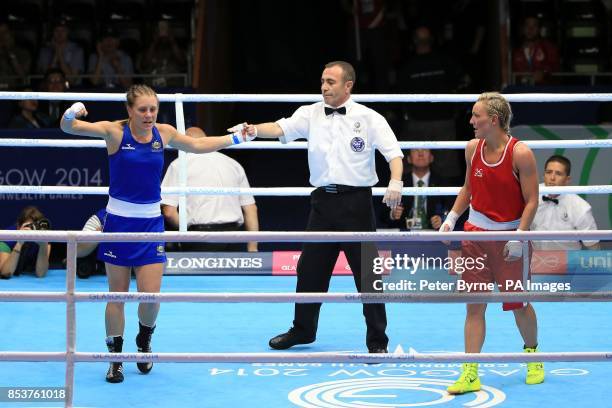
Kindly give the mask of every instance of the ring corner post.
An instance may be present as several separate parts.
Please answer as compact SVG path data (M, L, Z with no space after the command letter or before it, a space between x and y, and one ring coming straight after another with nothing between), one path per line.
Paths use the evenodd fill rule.
M74 373L74 356L76 348L75 290L76 268L76 263L77 243L75 235L69 235L67 243L67 260L66 283L66 362L65 385L66 392L65 397L65 407L69 408L72 407L73 401Z
M523 257L522 256L523 263L522 267L523 271L523 287L526 288L528 287L528 282L530 274L529 271L530 269L529 240L521 240L522 249Z

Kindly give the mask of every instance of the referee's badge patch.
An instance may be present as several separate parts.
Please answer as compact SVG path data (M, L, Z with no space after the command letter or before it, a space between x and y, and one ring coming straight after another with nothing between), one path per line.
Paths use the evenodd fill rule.
M364 150L365 146L365 141L360 137L354 137L351 141L351 149L355 152L361 152Z

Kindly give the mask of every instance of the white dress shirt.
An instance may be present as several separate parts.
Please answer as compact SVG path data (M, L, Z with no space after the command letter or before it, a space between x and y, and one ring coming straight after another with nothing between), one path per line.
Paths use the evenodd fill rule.
M412 176L413 186L416 187L418 186L418 181L421 180L422 180L424 184L422 187L428 187L429 185L429 181L431 173L428 171L423 177L419 178L418 176L413 173L411 173Z
M560 203L556 204L550 201L543 201L542 196L539 197L539 203L538 208L530 229L542 231L559 230L575 230L579 231L592 230L597 230L597 226L593 216L590 204L576 194L562 194L557 197ZM578 250L582 248L579 241L533 241L533 245L535 249L546 250ZM599 241L582 241L585 246L590 246L595 244Z
M336 113L326 116L324 110L324 101L300 107L290 118L283 118L276 122L281 128L284 134L280 139L283 144L301 138L308 139L308 157L311 185L318 187L334 184L354 186L374 186L378 181L375 165L375 150L378 149L388 162L397 157L404 157L392 130L383 116L371 109L350 99L343 105L346 109L346 116Z
M187 163L187 187L231 187L250 188L249 183L243 168L237 161L223 154L216 152L202 154L187 153L186 157ZM244 219L241 207L247 205L256 203L253 196L247 195L234 196L226 195L188 195L186 199L187 213L187 224L219 224L236 222L242 224ZM179 174L179 163L177 158L169 166L162 182L162 187L180 187ZM162 204L178 207L179 195L168 195L162 194Z

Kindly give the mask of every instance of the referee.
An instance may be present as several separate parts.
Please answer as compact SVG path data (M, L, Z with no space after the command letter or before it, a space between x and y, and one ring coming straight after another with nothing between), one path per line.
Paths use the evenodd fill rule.
M283 118L276 122L245 126L247 134L265 138L279 138L283 144L303 137L308 140L308 156L311 184L316 187L311 196L311 208L307 227L307 231L375 231L375 225L371 189L378 181L375 169L375 149L379 150L388 161L391 172L391 179L383 201L392 209L401 201L403 156L395 135L383 116L371 109L351 100L351 93L355 80L355 69L347 62L337 61L326 64L321 79L322 102L300 107L290 118ZM340 251L344 251L354 276L358 292L374 292L372 267L373 259L378 256L377 249L374 243L335 243L305 243L297 267L297 292L327 292L334 266ZM307 344L315 341L321 304L309 304L297 303L295 307L293 326L290 330L271 339L269 344L272 349L287 349L298 344ZM388 338L385 333L387 322L384 304L362 304L367 327L366 343L370 353L387 353Z

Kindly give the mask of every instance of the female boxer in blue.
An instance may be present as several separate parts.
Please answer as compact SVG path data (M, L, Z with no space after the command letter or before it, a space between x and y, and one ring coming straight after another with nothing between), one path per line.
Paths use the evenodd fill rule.
M251 139L240 129L233 134L219 137L194 138L181 134L172 125L155 123L160 103L154 90L144 85L133 85L128 89L126 106L129 120L115 122L103 121L91 123L79 119L88 115L84 105L78 101L65 112L61 121L61 128L65 133L93 137L99 137L105 140L109 159L110 178L109 199L106 210L107 214L103 222L103 232L164 232L164 226L160 208L164 147L169 144L184 151L195 153L212 152ZM110 292L129 292L131 268L135 270L138 292L159 292L166 259L163 242L120 243L116 242L104 242L99 245L98 257L105 262ZM106 327L106 343L110 352L122 352L125 321L124 312L124 303L110 302L106 307L105 319ZM136 341L139 352L151 352L150 344L160 303L141 303L138 308L139 330ZM124 380L122 363L111 363L105 379L109 382L116 383ZM147 373L152 369L153 363L136 363L141 372Z

